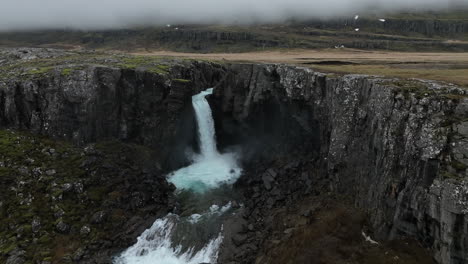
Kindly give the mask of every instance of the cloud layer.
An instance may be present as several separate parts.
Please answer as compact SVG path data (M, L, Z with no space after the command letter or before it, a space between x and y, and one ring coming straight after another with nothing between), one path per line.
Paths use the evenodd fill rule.
M350 15L368 10L402 10L446 8L454 3L468 4L468 0L200 0L196 1L190 0L53 0L2 0L0 4L0 31L32 29L60 29L64 28L85 29L98 29L121 28L139 25L150 25L172 23L242 23L265 22L280 22L285 19L293 17L302 18L318 18Z

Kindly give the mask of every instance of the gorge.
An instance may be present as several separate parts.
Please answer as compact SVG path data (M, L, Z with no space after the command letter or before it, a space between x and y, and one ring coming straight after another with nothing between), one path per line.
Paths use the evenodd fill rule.
M165 67L141 65L126 68L116 62L120 58L106 58L97 62L56 64L39 74L11 76L0 81L0 124L2 128L42 135L71 142L77 147L84 173L81 178L61 176L63 168L54 168L57 172L43 188L54 193L42 198L51 207L60 206L65 215L50 220L28 207L28 197L40 198L30 185L41 183L39 174L29 182L19 178L0 182L6 192L0 195L2 218L9 223L2 225L2 261L42 259L40 263L108 263L124 250L124 257L141 254L133 245L140 234L155 237L145 229L165 235L160 229L170 230L175 221L189 221L206 212L218 212L208 231L201 228L196 235L202 238L193 252L206 252L194 258L197 263L211 261L212 249L219 246L218 263L280 263L281 258L266 260L271 252L279 252L301 233L303 227L320 221L321 207L334 208L327 201L342 202L364 212L365 217L358 229L379 242L412 238L440 264L465 263L468 259L466 253L468 193L466 178L468 163L468 95L465 89L454 85L421 80L402 80L372 76L324 74L307 68L275 64L229 64L187 60L157 62ZM239 153L239 166L228 167L227 173L232 175L232 188L209 191L207 186L218 186L219 178L206 183L181 181L177 173L189 171L210 155L218 156L216 148L222 153ZM99 143L109 139L128 144L133 151L141 151L139 145L152 149L147 159L155 165L134 175L139 165L129 164L128 175L120 175L111 160L100 166L90 165L100 161ZM214 93L207 98L213 114L217 145L201 132L197 139L197 107L192 108L191 97L212 86ZM91 233L100 239L82 238L61 255L50 249L47 261L31 250L31 245L55 248L61 236L79 237L86 228L98 229L115 220L117 215L122 218L117 226L106 227L106 231L116 233L113 237ZM88 197L97 183L85 181L86 177L104 177L109 170L116 182L99 196L119 198L103 204ZM304 207L294 224L278 227L276 212L291 210L304 203ZM34 174L35 165L17 164L5 159L1 168L12 169L26 178ZM60 205L69 199L74 201L81 196L81 217L67 219L67 207ZM192 189L210 197L198 202L191 193L183 192L174 196L175 189ZM12 208L21 204L28 213L22 221L14 217ZM115 207L126 206L126 201L131 201L132 215L117 212ZM61 233L54 242L40 244L40 238ZM35 232L32 226L37 221L54 223L50 230L45 224ZM13 144L17 141L29 140L29 136L11 136ZM361 254L342 253L358 263ZM181 235L181 253L190 250ZM143 180L158 187L148 188L143 184L129 184ZM70 227L65 231L57 231L60 221ZM187 149L192 149L202 155L187 156ZM19 230L24 219L32 228ZM72 188L62 188L59 195L54 188L71 184ZM219 245L218 235L222 225L223 242ZM184 203L201 205L195 209L186 207ZM367 243L362 237L354 238L356 243ZM307 263L296 257L292 263ZM417 258L415 263L430 263ZM227 155L227 164L235 158ZM55 156L49 148L47 157ZM172 170L176 173L164 180ZM38 166L45 171L46 163ZM190 228L181 224L181 230ZM223 211L236 213L223 215ZM117 187L120 195L113 192Z
M162 219L156 220L152 227L144 232L139 238L137 243L122 254L115 263L179 263L184 264L213 263L217 262L218 251L223 238L222 231L222 225L208 233L204 230L213 229L213 225L217 225L214 219L219 218L232 208L230 202L222 207L215 204L211 205L204 213L200 212L192 214L183 220L180 216L170 214ZM237 166L234 153L227 153L222 155L217 151L214 124L209 104L204 97L212 93L213 89L211 88L192 97L192 102L196 115L200 147L200 153L194 157L194 163L170 174L169 181L175 185L178 190L188 190L200 195L209 190L225 184L233 183L241 175L241 169ZM204 237L208 236L209 241L197 252L194 241L199 240L200 230ZM179 226L183 226L179 232L184 237L182 241L188 244L184 246L173 243L172 237L178 233ZM198 196L193 199L200 199Z

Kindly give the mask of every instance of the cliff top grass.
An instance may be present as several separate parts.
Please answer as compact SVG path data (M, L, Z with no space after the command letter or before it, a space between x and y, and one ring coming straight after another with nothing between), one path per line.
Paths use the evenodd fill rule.
M346 49L328 49L316 50L294 49L285 49L273 51L265 51L241 53L213 53L209 54L195 53L186 53L166 51L148 52L137 52L133 54L141 56L153 56L158 57L163 56L177 58L186 58L198 60L209 60L224 63L228 62L235 63L243 62L250 63L281 63L309 67L316 70L328 73L377 75L386 77L397 78L417 78L451 83L468 88L468 53L455 53L396 52L365 51L345 48Z
M378 75L380 76L401 78L406 79L411 78L415 78L439 81L451 83L467 88L468 88L468 67L464 68L427 68L427 65L421 65L421 67L408 68L385 64L375 65L369 64L361 65L308 65L313 68L320 71L336 73L353 74Z
M15 78L23 80L43 77L48 75L57 74L64 76L70 76L76 71L91 66L102 66L126 69L138 69L160 75L168 75L174 66L191 62L195 60L200 61L210 61L219 63L234 62L248 62L283 63L304 66L323 72L341 74L355 74L376 75L385 77L406 79L415 78L453 83L462 87L468 87L468 53L436 53L368 52L346 49L326 49L321 51L303 50L287 50L271 52L255 52L236 54L221 53L217 54L205 54L166 52L147 53L143 52L132 54L97 52L77 52L54 50L56 56L42 58L20 59L8 53L0 53L0 81L4 82ZM175 82L188 82L188 80L180 79L174 79Z
M163 75L167 75L173 66L179 64L186 62L182 59L166 58L163 56L143 56L96 52L68 52L51 57L43 58L20 59L14 56L7 56L10 54L0 54L0 80L6 81L17 78L23 79L27 79L45 76L54 72L58 72L64 76L69 76L76 70L83 69L90 66L102 66L126 69L141 69L156 74Z

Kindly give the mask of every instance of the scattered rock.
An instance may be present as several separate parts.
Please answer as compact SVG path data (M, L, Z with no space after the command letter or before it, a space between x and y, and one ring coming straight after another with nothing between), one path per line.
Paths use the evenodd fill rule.
M56 174L56 170L55 169L51 169L46 171L46 175L51 176Z
M237 246L241 246L247 239L247 236L242 234L236 234L238 235L234 235L232 238L233 243Z
M84 190L84 186L83 184L78 182L79 183L75 183L74 185L74 189L77 194L82 194Z
M88 226L83 226L80 230L80 234L84 236L88 235L91 231L90 227Z
M56 224L56 230L60 233L67 233L69 230L69 225L64 222L63 219L59 219L57 223Z
M263 183L266 190L270 190L272 187L272 183L274 182L274 178L268 173L264 173L262 177Z
M99 211L94 214L93 215L91 219L91 222L94 224L99 224L105 221L106 213L103 211Z
M21 264L25 263L25 259L24 256L26 253L24 250L16 249L9 253L10 256L7 259L5 264Z
M18 171L22 174L29 174L29 169L26 167L24 166L20 166L22 167L18 168Z
M66 183L62 185L62 191L65 192L70 192L73 188L73 184L69 183Z
M59 218L61 218L65 213L65 211L60 208L57 208L54 214L54 217L58 219Z
M80 249L76 250L72 257L74 262L79 262L83 257L85 253L85 250L82 248L78 248Z
M36 233L40 230L41 226L41 222L39 217L35 216L33 219L32 223L31 224L32 232Z

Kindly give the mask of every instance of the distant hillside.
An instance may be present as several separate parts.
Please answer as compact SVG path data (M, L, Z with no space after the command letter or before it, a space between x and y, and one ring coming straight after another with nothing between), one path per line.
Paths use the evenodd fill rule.
M79 47L95 49L115 49L127 51L141 49L151 50L158 49L167 49L186 52L238 52L268 49L295 48L319 48L342 47L364 49L407 51L468 51L468 11L463 10L455 12L434 13L362 14L362 16L328 20L292 21L279 25L228 26L190 25L177 25L129 29L100 31L72 31L62 30L27 32L13 32L0 34L0 46L73 47Z

